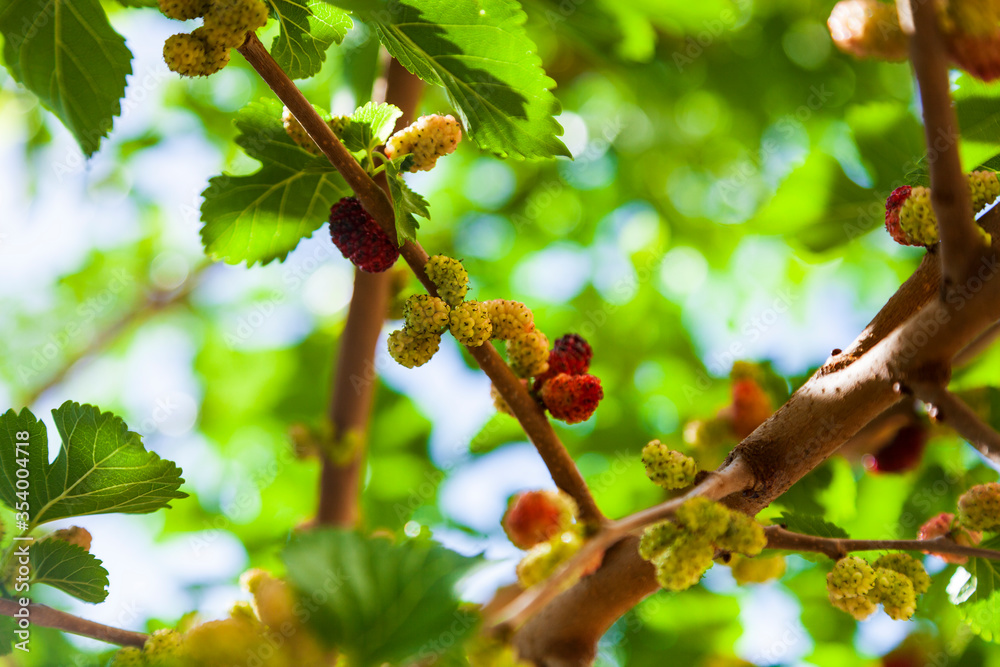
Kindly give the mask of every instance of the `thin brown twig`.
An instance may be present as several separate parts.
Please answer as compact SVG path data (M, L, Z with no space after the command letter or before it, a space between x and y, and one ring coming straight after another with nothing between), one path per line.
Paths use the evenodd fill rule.
M963 366L969 363L992 346L1000 336L1000 322L997 322L984 331L957 354L952 361L953 367L958 367Z
M251 32L239 51L289 110L342 175L366 209L389 235L396 234L392 203L385 193L354 159L293 82L274 60L256 36ZM547 466L557 487L572 496L579 506L582 520L599 524L605 521L574 461L559 439L544 413L489 342L477 347L468 347L469 351L503 397ZM436 287L428 278L424 269L429 257L419 244L408 241L401 248L401 254L430 295L437 295Z
M334 442L350 441L353 448L347 461L335 462L327 453L323 453L317 523L326 525L355 526L360 518L359 501L366 448L367 433L375 384L375 347L387 311L390 274L386 272L373 274L356 269L353 293L343 331L338 342L329 415ZM399 130L412 122L423 87L422 81L405 70L395 59L390 59L384 89L385 102L396 106L403 112L393 129ZM388 183L382 178L379 184L388 195Z
M54 609L45 605L32 603L22 608L16 600L0 598L0 615L14 617L23 609L27 610L30 625L56 629L66 632L122 646L142 647L148 638L146 634L113 627L81 618L65 612Z
M984 456L995 464L1000 465L1000 434L983 420L959 397L941 385L914 385L912 388L916 396L932 407L932 417L949 426L964 438Z
M659 521L670 518L685 501L695 497L703 497L718 500L745 489L751 482L750 470L740 461L736 461L727 468L711 473L700 483L685 494L607 524L595 535L589 538L582 548L546 580L527 590L497 612L496 616L490 620L491 626L500 633L517 627L545 606L564 589L566 583L611 546L631 534Z
M108 347L133 325L153 315L187 299L198 283L201 274L208 266L203 264L187 280L182 286L175 290L161 290L157 289L149 291L144 299L98 334L86 347L69 357L56 372L39 385L33 388L21 398L21 403L26 406L34 404L43 393L63 382L71 370L80 366L82 362Z
M943 35L938 24L936 4L925 0L899 0L910 4L915 32L910 42L910 56L919 87L928 150L933 152L928 158L931 186L931 202L938 222L941 251L943 287L947 289L962 282L966 277L969 269L984 249L984 243L976 228L968 185L963 174L958 147L959 134L957 119L951 100L948 61Z
M792 532L777 525L764 527L768 540L767 548L792 551L821 553L837 561L852 552L879 551L914 551L928 553L956 555L994 560L1000 560L1000 551L962 545L944 537L927 540L876 540L829 538Z

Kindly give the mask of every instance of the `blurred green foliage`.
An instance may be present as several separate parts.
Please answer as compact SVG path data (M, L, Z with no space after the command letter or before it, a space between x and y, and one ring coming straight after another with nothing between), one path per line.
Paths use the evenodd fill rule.
M598 503L610 517L624 516L663 498L643 474L638 451L653 437L685 450L684 423L713 416L729 402L728 370L736 359L770 360L794 389L836 347L845 347L921 259L920 250L895 246L881 230L884 198L895 186L926 180L922 130L908 66L854 60L835 51L823 24L833 2L782 2L646 0L639 2L528 0L528 27L563 110L564 140L575 160L499 161L466 141L434 171L408 180L430 203L431 221L422 221L418 236L425 249L462 258L472 278L472 298L522 299L551 339L574 330L589 339L606 396L592 421L557 430L593 487ZM69 397L123 414L153 450L184 465L189 497L147 525L160 543L220 531L240 541L248 563L280 570L283 542L315 513L318 463L294 458L287 434L292 424L322 425L352 273L319 231L281 263L257 268L204 265L198 234L199 193L217 173L251 174L259 167L235 145L234 112L271 94L240 58L210 80L178 80L156 61L157 43L176 29L154 11L104 4L137 56L124 118L88 166L63 128L9 78L0 78L0 161L13 174L5 192L21 216L0 221L0 255L23 254L36 266L0 295L0 395L14 408L29 402L37 414ZM511 580L513 551L499 546L501 504L462 499L487 517L471 526L444 500L447 484L473 473L518 489L519 467L482 471L526 440L511 420L485 412L488 385L465 365L436 358L426 369L441 379L433 389L402 381L397 370L378 386L373 407L363 506L365 527L398 534L427 528L473 550L506 558L505 580ZM601 665L698 664L733 652L747 622L742 605L765 596L790 606L803 629L787 651L759 661L834 667L872 664L908 631L925 633L944 648L929 665L1000 665L1000 652L966 629L944 590L955 566L938 573L915 622L879 643L826 601L823 562L796 558L780 585L737 590L719 565L704 586L679 594L657 593L618 622L602 643ZM901 475L873 475L858 461L835 458L808 476L762 515L776 518L782 511L821 515L859 538L912 537L924 519L953 507L963 489L996 476L954 436L936 433L920 468ZM313 103L342 114L367 101L377 69L368 27L359 22L302 88ZM993 165L1000 150L994 88L956 78L967 166ZM99 649L41 629L25 665L99 665ZM197 420L173 431L139 388L180 386L195 404ZM110 201L112 215L79 221L38 204L57 194L94 208ZM968 389L996 382L996 349L955 376ZM449 428L449 406L439 404L477 383L482 395L463 404L463 428ZM420 111L450 112L444 91L428 87ZM130 627L173 622L140 610ZM162 358L180 380L162 385ZM208 583L232 586L235 570ZM373 370L388 371L382 350ZM693 451L709 466L719 458ZM198 584L187 592L204 601Z

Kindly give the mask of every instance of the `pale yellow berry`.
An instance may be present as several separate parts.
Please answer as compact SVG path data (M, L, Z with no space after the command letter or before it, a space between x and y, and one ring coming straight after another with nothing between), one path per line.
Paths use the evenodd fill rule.
M409 171L429 170L434 167L438 158L454 151L462 135L461 127L453 116L430 115L421 117L411 125L393 134L386 142L384 154L391 159L402 155L413 154L413 161Z
M472 347L479 347L488 341L492 332L492 327L486 307L482 303L475 301L466 301L451 309L450 313L449 328L452 334L460 344Z
M645 560L651 561L663 555L681 533L677 526L668 520L647 527L644 531L639 544L639 555Z
M827 576L827 588L831 598L855 597L867 594L875 584L875 571L867 561L855 556L850 556L838 560L831 571Z
M547 337L540 331L536 330L521 333L508 340L506 347L508 361L514 373L520 377L525 378L536 376L548 370L549 344Z
M425 268L428 278L434 283L439 295L445 302L454 307L463 301L468 290L469 283L468 274L462 265L458 260L442 255L436 255L429 258Z
M836 597L831 591L829 594L829 600L834 607L849 614L859 621L866 619L876 611L877 603L871 599L866 595L851 597Z
M729 563L733 577L739 585L755 584L764 583L781 577L785 573L786 567L785 559L781 556L749 558L738 555L733 555Z
M886 613L894 620L908 620L913 614L916 608L915 593L913 583L907 576L895 571L880 567L875 570L875 579L874 586L870 594L871 599L881 603Z
M716 543L718 548L752 557L760 553L767 546L767 538L762 526L754 519L740 512L731 512L729 524L723 534L717 538Z
M416 334L405 328L391 333L388 339L388 349L393 359L406 368L412 368L421 366L427 363L439 349L440 341L440 334Z
M534 320L532 312L525 304L516 301L501 299L497 299L483 302L487 308L493 328L493 338L504 340L509 340L517 335L534 330Z
M552 538L531 548L517 566L517 576L522 587L528 588L546 579L565 561L577 552L583 545L582 539L576 531L569 530L558 534Z
M959 521L963 526L979 531L1000 532L1000 483L994 482L975 486L964 493L960 498L958 503L959 513Z
M647 476L652 482L665 489L670 490L681 489L692 484L698 469L697 465L694 459L672 449L658 440L653 440L643 447L641 458Z
M715 548L711 541L698 534L686 533L679 536L668 549L653 561L656 571L657 582L666 590L681 591L697 584L704 573L712 566Z
M880 556L873 564L874 569L883 568L895 571L908 577L911 581L916 595L920 595L927 591L931 584L931 580L924 567L920 562L908 554L897 552Z
M406 300L403 310L405 325L416 334L442 333L448 328L450 320L450 307L443 299L426 295L413 295Z
M715 540L724 534L730 523L731 513L726 507L710 499L699 496L686 501L676 510L675 517L678 523L687 531L709 540Z

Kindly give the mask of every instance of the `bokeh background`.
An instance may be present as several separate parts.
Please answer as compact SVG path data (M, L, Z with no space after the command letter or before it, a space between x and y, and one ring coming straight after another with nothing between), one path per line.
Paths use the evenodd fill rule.
M660 491L646 480L637 453L653 437L682 449L685 423L712 416L729 401L728 373L735 359L769 361L792 389L835 348L845 347L920 261L919 249L897 247L881 229L883 200L893 186L922 179L923 137L908 65L856 61L836 51L823 24L833 2L529 0L530 28L564 109L559 119L574 160L504 163L466 141L432 172L409 176L410 185L429 199L433 216L419 231L425 249L462 258L472 278L471 298L511 298L527 302L548 338L579 331L591 342L606 396L594 418L577 426L556 425L607 515L619 517L660 500ZM238 574L250 566L281 568L277 555L291 530L310 518L316 506L318 462L294 458L287 434L292 423L320 424L329 398L330 373L351 292L352 266L334 250L324 226L282 262L250 268L210 262L199 243L200 193L213 175L252 173L259 166L234 146L233 112L271 94L240 58L211 79L183 80L169 72L160 57L163 40L178 28L154 9L127 10L108 2L113 23L136 56L121 116L98 154L87 162L66 130L0 70L0 408L29 406L39 417L68 399L120 413L151 449L183 466L189 498L156 515L93 517L78 521L94 535L93 551L111 572L110 597L95 607L46 590L43 600L95 620L136 629L161 627L196 609L204 618L221 617L239 597ZM431 363L412 371L393 364L383 340L399 323L388 320L375 359L378 383L364 501L365 527L414 534L427 529L451 548L488 559L464 585L467 599L485 602L497 586L511 581L519 552L507 542L498 523L510 493L552 485L546 471L512 419L494 414L487 380L449 336ZM822 566L794 556L781 583L738 589L725 567L714 567L701 586L679 595L659 593L622 619L602 642L600 665L694 664L735 655L759 665L872 665L912 633L940 649L941 664L1000 664L996 649L963 629L939 582L913 623L894 623L881 613L860 625L826 603ZM856 462L832 460L772 508L824 513L860 537L909 537L931 512L950 508L969 480L993 477L958 439L939 435L918 470L902 475L872 475ZM301 84L312 102L344 114L368 99L375 74L373 40L358 24L319 75ZM96 665L107 646L39 630L26 665ZM969 387L991 382L998 355L992 354L957 379ZM420 108L427 113L451 111L441 91L428 89ZM913 505L937 478L947 486Z

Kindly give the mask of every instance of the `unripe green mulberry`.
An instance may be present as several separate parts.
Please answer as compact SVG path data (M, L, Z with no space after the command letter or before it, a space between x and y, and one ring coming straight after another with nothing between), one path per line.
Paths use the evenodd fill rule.
M508 362L516 375L523 378L533 377L545 372L549 366L548 338L541 332L537 330L521 333L507 341L506 347Z
M109 666L110 667L145 667L146 663L142 650L135 647L125 647L116 652Z
M866 595L873 587L875 583L875 571L867 561L855 556L850 556L838 560L831 571L827 576L827 587L831 599L835 598L856 597Z
M436 255L429 258L425 268L428 278L436 285L439 296L453 308L463 301L468 290L468 274L462 265L458 260L442 255Z
M404 304L403 313L406 327L416 334L442 333L448 328L450 320L450 309L443 299L420 294L409 297Z
M642 449L642 461L648 478L659 486L668 490L681 489L692 484L697 473L697 464L693 459L669 448L658 440L653 440Z
M995 172L989 171L973 171L966 175L967 182L972 196L972 208L974 213L978 213L984 209L1000 196L1000 180Z
M177 20L190 20L204 15L208 8L209 3L208 0L159 0L159 8L161 12L169 18Z
M831 591L828 596L832 606L849 614L859 621L867 619L877 609L877 603L868 596L864 595L852 597L837 597Z
M715 549L711 541L700 535L686 533L679 536L666 552L652 562L655 566L657 582L666 590L681 591L696 585L704 573L712 566Z
M344 131L351 122L351 116L340 115L334 116L326 122L336 136L342 137Z
M412 368L421 366L428 362L439 349L440 341L440 334L416 334L405 328L391 333L388 339L388 348L391 356L401 365L407 368Z
M924 567L918 560L906 553L899 552L881 555L873 564L874 569L883 568L895 571L908 577L911 581L916 595L921 595L929 589L931 580Z
M164 45L163 54L164 60L170 70L182 75L192 77L206 75L207 44L201 39L187 33L180 33L168 37Z
M386 142L385 153L390 159L407 154L413 154L413 162L409 171L429 170L434 167L438 158L453 152L462 136L461 127L452 115L430 115L420 117L411 125L393 134Z
M528 588L546 579L565 561L575 554L582 546L583 542L579 534L571 530L559 534L554 537L531 548L517 566L517 576L522 587Z
M287 107L283 107L282 120L283 126L287 135L293 140L295 144L312 155L321 156L322 152L292 113Z
M178 667L185 657L183 636L174 629L162 629L154 632L147 641L143 648L143 654L148 667Z
M873 601L881 602L884 610L893 620L907 620L912 616L916 609L915 593L913 583L907 576L895 571L880 567L875 570L875 581L870 596Z
M532 331L534 327L533 314L525 304L516 301L501 299L497 299L483 302L488 311L493 330L493 337L502 340L510 340L519 334Z
M928 246L937 243L939 239L936 218L930 201L931 193L930 189L922 186L916 186L911 189L909 197L905 200L899 212L900 227L907 237L918 244Z
M204 18L204 27L211 36L209 38L212 43L222 45L228 48L236 48L242 45L246 38L247 33L262 27L266 24L268 17L268 6L261 0L212 0Z
M764 583L781 577L785 573L786 565L784 557L778 556L759 558L748 558L736 555L732 557L729 563L733 577L739 585Z
M460 304L450 311L449 329L459 343L473 347L478 347L489 341L492 331L492 327L486 307L478 301L468 301Z
M670 521L664 521L647 527L644 531L639 544L638 553L644 560L651 561L661 556L674 542L680 533L678 527Z
M995 532L1000 531L1000 483L993 482L972 487L961 496L958 503L959 515L959 520L962 525L973 530Z
M710 541L720 537L726 532L730 522L731 512L725 507L710 499L699 496L688 500L681 504L675 514L676 520L686 531L697 534L701 537Z
M754 519L740 512L730 512L729 523L725 532L717 538L716 543L718 548L748 556L756 556L767 546L767 538L761 525Z

